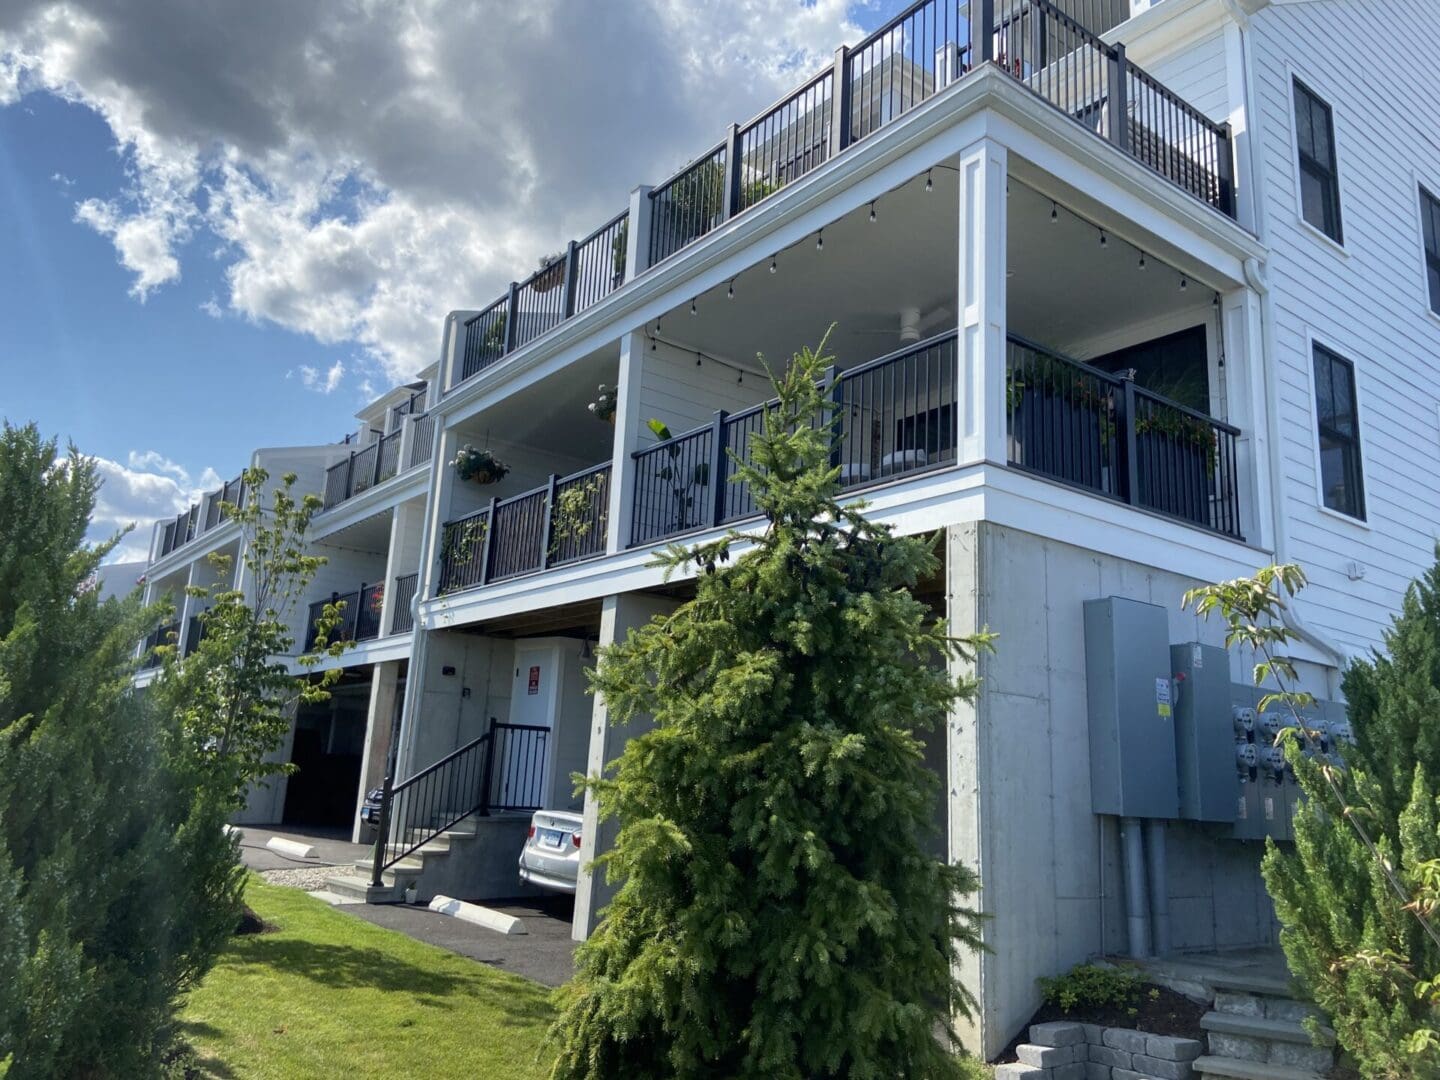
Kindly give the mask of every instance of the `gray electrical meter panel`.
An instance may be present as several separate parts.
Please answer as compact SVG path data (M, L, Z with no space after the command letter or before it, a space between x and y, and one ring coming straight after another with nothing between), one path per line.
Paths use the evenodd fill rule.
M1117 597L1085 601L1084 610L1092 792L1092 808L1095 813L1131 817L1174 819L1179 811L1173 689L1167 613L1163 607Z
M1180 819L1193 821L1235 823L1240 791L1228 655L1224 649L1194 642L1170 647L1171 667L1174 677L1174 707Z

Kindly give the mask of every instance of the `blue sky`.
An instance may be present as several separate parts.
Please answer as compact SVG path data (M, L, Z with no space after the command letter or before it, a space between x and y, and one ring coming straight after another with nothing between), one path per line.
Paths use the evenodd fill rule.
M100 461L106 481L93 536L133 519L144 522L180 509L196 491L240 470L255 447L331 441L347 432L364 401L434 361L444 311L486 302L538 258L616 212L635 183L662 177L722 131L818 69L840 41L852 41L904 6L897 1L757 0L735 7L643 0L576 10L563 0L539 0L523 9L495 0L456 6L453 19L430 19L400 2L375 15L347 0L296 6L276 0L217 9L180 0L138 0L120 12L98 0L17 0L0 6L0 353L0 415L70 441ZM493 62L477 69L472 39L488 40ZM617 56L649 56L626 77L617 77ZM554 56L572 57L555 78Z

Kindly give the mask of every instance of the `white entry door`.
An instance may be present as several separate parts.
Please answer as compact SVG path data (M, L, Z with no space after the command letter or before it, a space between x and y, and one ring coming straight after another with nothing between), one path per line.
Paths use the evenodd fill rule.
M561 674L562 654L559 644L518 642L515 651L515 672L510 702L509 724L497 730L496 765L498 776L494 789L499 805L514 808L532 807L542 808L548 793Z

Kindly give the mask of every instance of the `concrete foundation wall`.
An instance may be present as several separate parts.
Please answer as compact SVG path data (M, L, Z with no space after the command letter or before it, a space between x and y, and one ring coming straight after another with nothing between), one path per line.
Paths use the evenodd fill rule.
M1161 605L1169 612L1169 641L1224 645L1220 623L1202 621L1180 609L1181 595L1198 581L984 522L952 527L947 538L951 628L958 635L986 627L998 635L994 654L980 660L981 692L976 704L956 710L949 729L950 854L980 872L989 954L961 961L961 975L982 1003L980 1015L963 1027L967 1046L988 1056L999 1051L1040 1005L1036 978L1060 972L1090 957L1126 949L1118 824L1091 811L1083 601L1114 595ZM1204 949L1273 943L1274 916L1257 870L1263 847L1224 838L1218 829L1176 822L1169 829L1169 890L1175 947ZM1232 678L1246 679L1245 658L1232 655Z
M411 733L402 739L406 754L398 774L408 777L487 731L490 717L504 720L509 714L510 676L513 660L513 645L509 641L472 634L431 630L427 643L423 672L410 675L422 679L418 715L406 717L405 723L411 727Z

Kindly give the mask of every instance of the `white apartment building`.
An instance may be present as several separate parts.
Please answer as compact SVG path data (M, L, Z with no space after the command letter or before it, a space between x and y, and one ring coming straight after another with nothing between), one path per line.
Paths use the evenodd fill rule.
M1035 981L1093 955L1271 945L1276 925L1257 870L1264 835L1284 836L1293 786L1266 756L1266 717L1253 718L1246 657L1223 655L1221 631L1180 609L1184 590L1277 561L1301 562L1313 583L1289 614L1304 676L1338 726L1338 674L1345 660L1376 645L1408 582L1433 561L1440 493L1440 8L1417 0L922 0L758 117L732 127L680 173L616 199L618 215L490 305L447 316L437 366L367 409L351 444L256 451L272 474L290 468L327 499L313 541L331 560L314 600L355 592L357 646L329 713L296 718L297 776L254 798L251 821L353 820L365 791L390 774L387 845L348 885L369 897L516 895L515 861L533 808L584 809L587 858L609 839L569 779L612 761L628 737L583 690L595 649L682 602L691 587L650 565L657 546L756 527L747 490L727 481L768 394L756 353L781 361L832 324L842 481L900 533L943 533L944 572L923 591L956 633L996 631L978 702L958 710L930 748L946 794L936 813L946 856L978 869L990 953L964 960L963 976L982 1005L966 1042L989 1057L1003 1047L1039 1002ZM205 506L159 529L147 581L151 598L206 580L202 554L237 542ZM450 464L467 444L508 464L504 478L461 479ZM582 876L574 933L588 933L609 891ZM587 411L600 383L616 389L613 425Z

